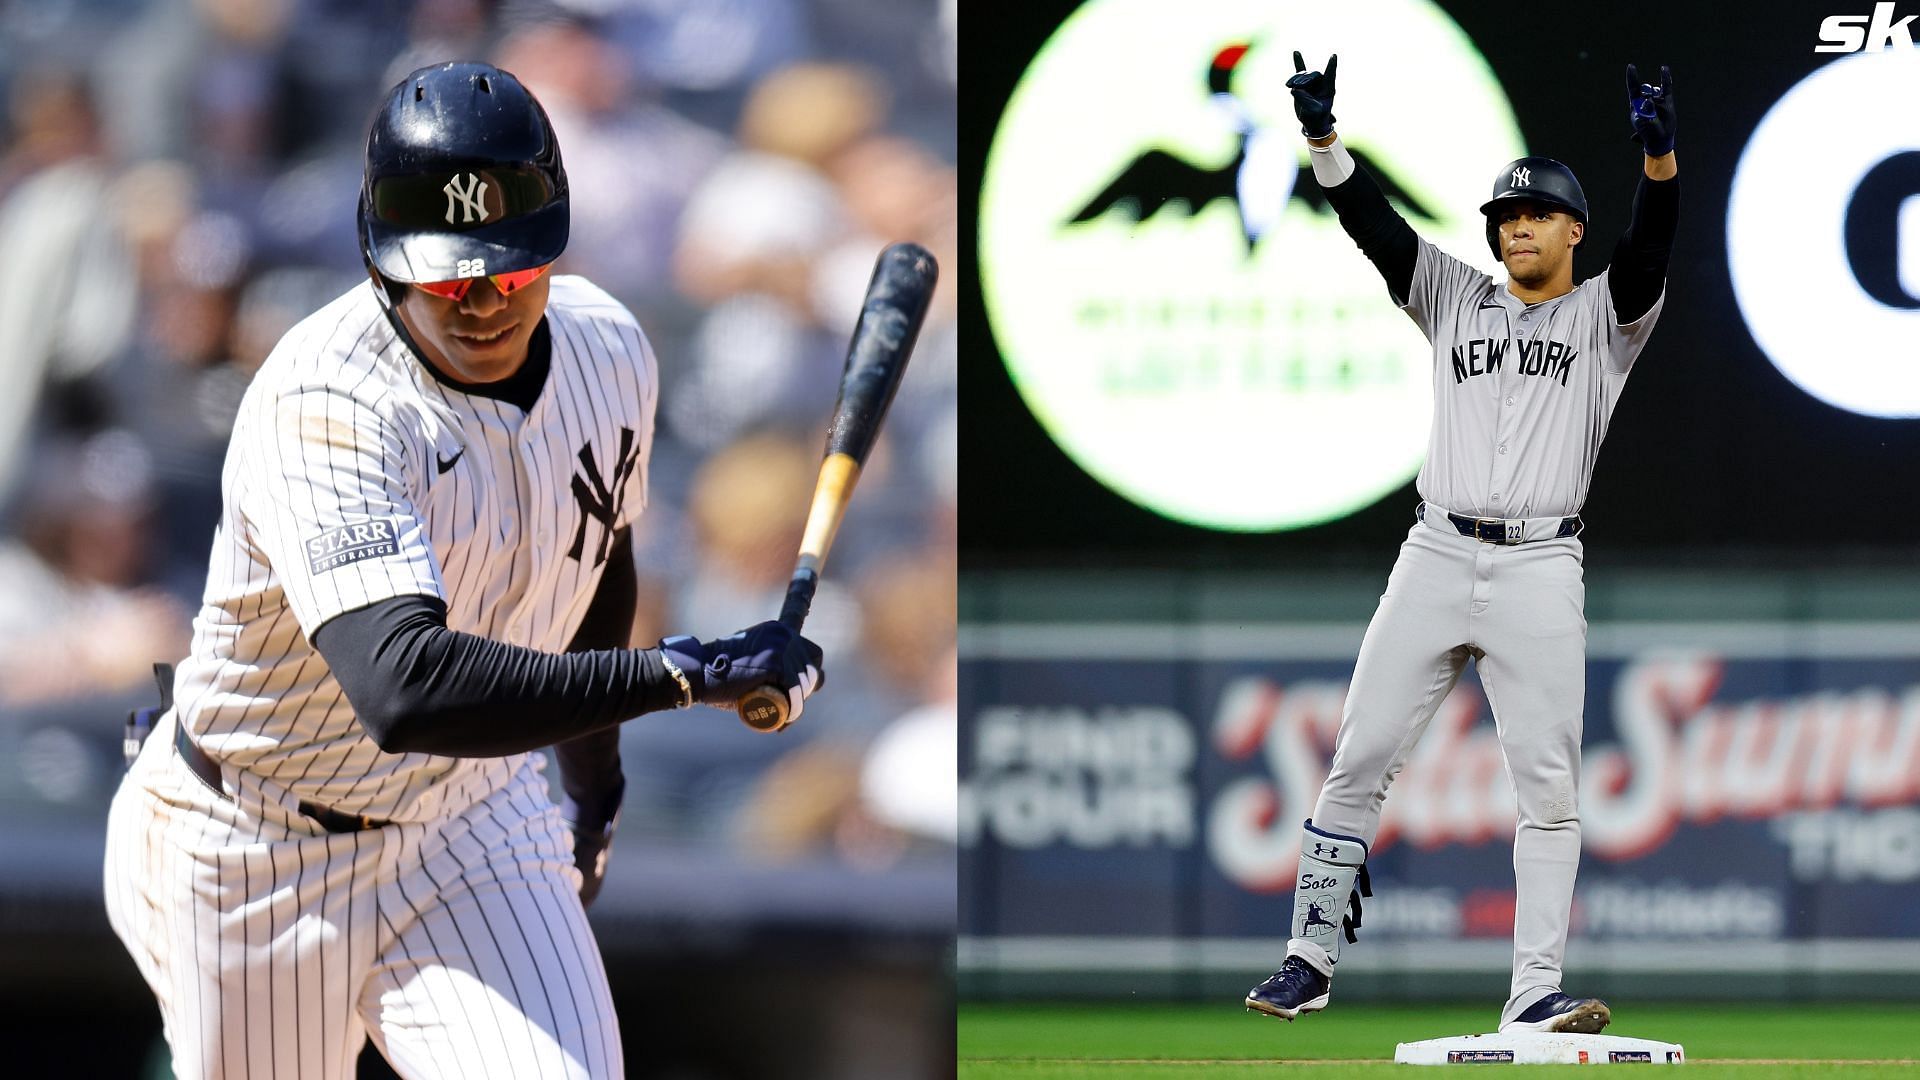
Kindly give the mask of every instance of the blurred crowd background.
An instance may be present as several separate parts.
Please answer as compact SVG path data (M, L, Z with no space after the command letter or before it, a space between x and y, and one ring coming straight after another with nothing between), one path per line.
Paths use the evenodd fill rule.
M844 351L875 256L887 241L915 240L955 267L956 2L951 0L23 0L0 8L0 70L6 121L0 164L0 252L10 273L0 295L0 856L0 893L57 903L97 889L100 820L120 773L120 724L128 707L152 700L151 662L182 656L203 583L231 419L252 374L292 324L364 278L354 227L367 126L386 89L417 67L450 59L487 59L519 75L551 113L572 187L572 244L557 270L588 276L634 310L659 356L663 384L649 507L635 541L643 594L635 640L726 634L776 613L807 506ZM627 808L599 920L702 905L700 894L663 899L656 884L689 866L759 898L737 917L749 925L806 874L821 920L951 931L954 829L956 417L954 290L943 283L807 627L828 655L829 687L792 732L768 739L710 708L645 718L624 727Z

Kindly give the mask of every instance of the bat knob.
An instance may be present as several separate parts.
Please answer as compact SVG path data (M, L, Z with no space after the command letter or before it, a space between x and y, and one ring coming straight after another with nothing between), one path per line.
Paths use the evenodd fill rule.
M739 717L747 726L761 732L776 732L784 730L790 724L788 696L776 687L763 686L748 692L736 702L736 710Z

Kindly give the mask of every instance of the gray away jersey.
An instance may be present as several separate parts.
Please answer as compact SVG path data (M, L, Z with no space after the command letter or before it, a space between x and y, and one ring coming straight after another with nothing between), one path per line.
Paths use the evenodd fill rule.
M450 628L544 651L561 652L572 639L602 575L612 533L631 524L644 507L658 386L656 359L631 313L600 289L579 277L556 276L546 312L552 343L551 372L531 412L440 383L398 338L367 282L293 327L266 361L241 405L223 473L223 507L191 650L175 677L179 720L212 758L245 771L227 777L290 809L304 798L346 812L397 820L425 820L458 810L508 782L521 758L459 759L419 753L385 754L367 736L309 635L334 616L404 594L443 599Z
M1588 492L1594 464L1619 394L1663 307L1664 289L1649 311L1633 324L1618 324L1605 271L1558 298L1527 306L1492 277L1450 256L1422 238L1408 298L1403 307L1434 346L1434 417L1428 453L1416 485L1421 498L1445 509L1473 516L1512 518L1562 516L1578 513Z

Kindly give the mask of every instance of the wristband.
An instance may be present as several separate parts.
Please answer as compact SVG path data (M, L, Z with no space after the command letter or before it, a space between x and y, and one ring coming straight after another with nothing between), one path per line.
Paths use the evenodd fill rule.
M660 659L667 672L677 683L682 695L682 700L675 708L688 708L694 703L694 694L689 680L683 670L674 662L663 648L660 652Z
M1335 140L1323 147L1309 143L1310 159L1315 178L1322 188L1339 186L1352 176L1356 168L1355 162L1341 140L1336 136Z

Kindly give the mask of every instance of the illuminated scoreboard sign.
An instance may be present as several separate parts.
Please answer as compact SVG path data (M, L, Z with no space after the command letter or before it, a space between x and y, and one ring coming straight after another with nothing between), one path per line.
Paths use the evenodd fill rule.
M987 311L1012 380L1031 411L1076 465L1128 500L1169 518L1221 530L1264 531L1300 528L1344 516L1405 485L1419 469L1427 443L1431 406L1431 349L1340 226L1313 179L1285 83L1296 47L1316 66L1340 52L1335 111L1344 140L1423 238L1496 274L1477 209L1497 168L1525 152L1511 106L1484 58L1456 24L1426 0L1339 5L1244 0L1169 6L1157 0L1093 0L1076 11L1036 54L1006 105L986 163L979 208L979 267Z
M1920 417L1920 48L1862 52L1821 67L1784 94L1754 130L1740 159L1729 197L1726 250L1735 294L1749 331L1770 360L1793 384L1830 405L1862 415L1893 418ZM1819 145L1809 156L1809 137Z

